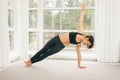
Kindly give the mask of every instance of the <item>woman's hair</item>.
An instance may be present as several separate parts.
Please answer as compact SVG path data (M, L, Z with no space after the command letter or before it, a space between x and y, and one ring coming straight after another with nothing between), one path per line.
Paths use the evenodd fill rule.
M88 35L85 37L89 39L87 40L92 44L88 46L89 49L93 47L94 45L94 37L92 35Z

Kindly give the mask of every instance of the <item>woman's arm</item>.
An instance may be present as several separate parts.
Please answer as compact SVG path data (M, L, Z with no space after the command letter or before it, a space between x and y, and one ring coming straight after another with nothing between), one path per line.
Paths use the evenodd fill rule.
M83 33L83 26L84 16L85 8L85 4L83 2L82 7L82 8L79 20L79 26L78 31L79 33Z
M77 56L78 64L78 68L86 68L86 66L81 66L81 54L80 49L81 45L79 43L76 47Z

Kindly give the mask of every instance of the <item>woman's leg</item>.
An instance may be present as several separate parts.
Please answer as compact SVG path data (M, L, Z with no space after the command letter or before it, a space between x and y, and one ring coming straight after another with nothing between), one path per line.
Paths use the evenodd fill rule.
M38 58L48 51L57 44L54 42L56 41L56 37L54 37L54 38L47 42L47 44L39 51L30 59L33 64L34 62L38 61Z
M57 36L55 37L48 42L43 48L32 57L29 61L29 66L33 63L40 61L53 54L59 51L64 48L64 47L59 38L59 36Z
M59 38L59 36L57 36L55 37L46 44L45 47L34 56L30 59L32 63L34 63L42 60L50 55L51 55L59 51L64 48L64 47Z
M29 60L27 61L25 61L25 63L27 67L31 65L33 63L37 61L38 61L38 57L42 55L55 45L55 42L54 44L56 37L54 37L54 38L47 42L47 44L39 51Z

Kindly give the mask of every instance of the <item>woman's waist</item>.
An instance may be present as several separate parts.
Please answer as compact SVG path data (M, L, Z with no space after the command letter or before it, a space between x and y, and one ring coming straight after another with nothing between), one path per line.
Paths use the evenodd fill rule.
M66 34L59 34L60 41L62 42L64 46L66 46L70 44L69 38L69 34L65 33Z

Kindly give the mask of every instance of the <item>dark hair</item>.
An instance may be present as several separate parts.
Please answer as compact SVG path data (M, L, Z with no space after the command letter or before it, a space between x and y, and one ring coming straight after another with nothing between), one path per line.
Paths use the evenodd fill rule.
M94 37L92 35L88 35L85 37L89 39L87 40L92 44L88 46L89 49L93 47L94 45Z

